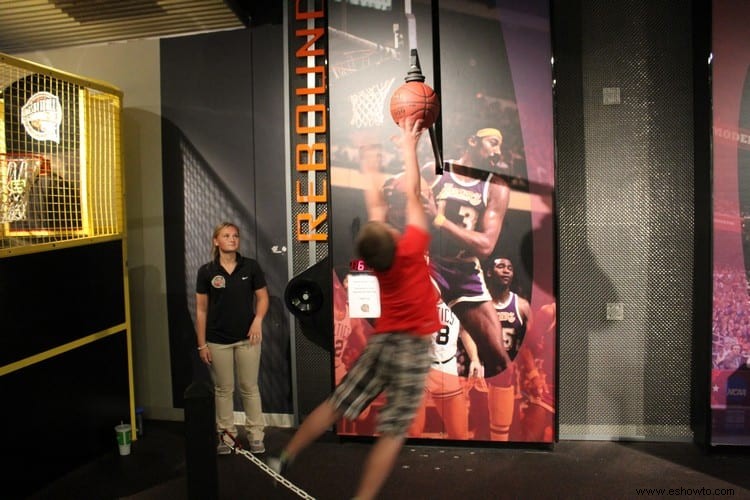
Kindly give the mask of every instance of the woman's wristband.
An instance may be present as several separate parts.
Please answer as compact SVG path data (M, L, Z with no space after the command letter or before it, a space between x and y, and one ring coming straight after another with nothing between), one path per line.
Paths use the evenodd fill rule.
M433 223L433 225L438 228L442 227L446 220L446 218L443 214L439 214L434 218Z
M207 346L209 345L205 344L203 345L198 347L197 350L200 351L209 347Z

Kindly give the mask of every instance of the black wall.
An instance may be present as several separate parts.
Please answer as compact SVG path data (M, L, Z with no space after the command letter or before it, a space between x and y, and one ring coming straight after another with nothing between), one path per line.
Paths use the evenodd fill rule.
M113 427L122 421L130 423L130 408L126 335L124 330L79 346L66 345L125 323L123 278L122 241L97 244L0 259L0 324L4 325L0 339L0 367L18 363L19 368L0 377L3 410L0 414L5 495L21 494L27 495L51 481L103 454L118 454ZM39 361L29 358L35 355L51 358Z
M271 25L248 30L239 30L189 37L166 39L161 42L162 150L169 330L174 407L183 407L183 392L193 379L208 380L208 372L197 356L193 321L194 313L195 276L199 266L210 260L211 238L214 225L226 220L239 224L241 237L240 253L258 260L266 275L271 302L271 309L264 324L264 339L261 363L260 382L264 413L292 413L289 341L289 328L282 297L288 279L286 245L287 238L283 96L283 43L281 26Z

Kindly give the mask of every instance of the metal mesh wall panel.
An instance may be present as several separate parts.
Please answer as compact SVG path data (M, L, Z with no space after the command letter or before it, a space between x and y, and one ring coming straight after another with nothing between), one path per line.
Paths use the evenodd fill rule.
M184 240L185 254L185 290L192 292L186 295L191 318L195 318L195 291L197 273L201 265L211 260L211 236L218 222L229 221L240 226L240 253L249 257L256 258L252 250L255 246L253 239L255 224L251 215L240 200L236 199L225 184L212 170L208 163L188 141L180 140L180 152L184 170L183 188L185 195L185 201L183 221L185 236Z
M692 437L689 427L691 380L693 233L693 111L691 21L690 3L670 2L584 0L577 2L558 2L554 16L556 73L560 282L559 422L561 438L608 439L684 440ZM624 303L624 320L616 321L606 319L606 303Z

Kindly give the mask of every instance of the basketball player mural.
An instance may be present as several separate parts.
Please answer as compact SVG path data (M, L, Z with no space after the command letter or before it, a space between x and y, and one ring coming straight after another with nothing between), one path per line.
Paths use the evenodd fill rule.
M492 298L492 303L496 313L497 321L501 328L501 340L511 358L516 360L527 330L531 328L532 318L531 308L528 301L511 290L514 276L513 263L507 257L497 257L489 263L487 273L488 285ZM487 388L490 440L508 441L516 407L516 402L520 397L520 391L515 390L516 377L512 377L506 372L487 378ZM522 365L526 370L518 370L517 376L523 376L533 368L533 358L530 365L519 363L519 369Z
M526 337L515 360L519 367L517 381L517 387L521 393L516 395L518 405L516 415L520 417L518 425L514 424L511 430L511 439L522 441L543 441L550 442L554 439L555 393L553 364L557 324L556 313L556 302L550 302L535 310L533 327L527 329Z
M434 175L434 166L428 164L422 169L425 179L422 199L428 212L433 218L434 243L430 250L430 259L433 276L442 298L467 335L462 336L462 345L476 349L484 364L483 373L488 379L488 393L490 440L508 440L514 409L513 375L511 361L522 341L525 328L522 319L514 339L506 338L480 264L495 249L508 203L510 190L506 181L498 175L502 142L502 134L495 128L483 128L468 138L465 151L459 159L447 162L447 168L442 175ZM399 187L401 175L397 174L387 179L383 185L384 197L389 201L388 220L397 227L401 221L402 199ZM448 438L459 439L462 433L468 436L468 431L462 430L456 404L459 400L457 396L453 399L437 400L436 404L450 403L439 408ZM433 369L427 391L445 397L451 395L451 377L436 375ZM424 415L420 413L412 429L412 436L423 422ZM523 299L524 319L530 315L528 302ZM476 376L476 369L462 370L468 377ZM466 406L468 400L461 398Z
M440 175L436 175L434 164L428 164L422 169L423 177L422 199L426 212L432 219L433 242L429 257L433 276L443 301L451 310L473 341L484 363L485 376L492 377L504 371L502 384L509 385L512 378L511 359L502 339L502 332L484 276L480 262L488 258L497 245L510 196L510 186L500 175L502 138L501 132L494 128L482 128L467 138L463 153L458 159L446 162L447 169ZM387 221L398 228L403 219L403 194L400 188L401 173L386 179L383 185L383 197L388 203ZM424 112L417 106L410 106L411 113ZM366 161L364 154L360 159L363 163L376 157L369 153ZM414 101L421 100L419 93L411 92ZM406 99L397 91L401 104ZM513 391L511 386L511 416Z
M432 193L423 197L426 213L432 218L433 242L430 252L432 271L443 301L448 305L471 336L484 360L486 373L490 376L509 368L511 361L501 341L501 336L479 262L490 257L498 241L510 198L510 188L507 182L499 176L502 163L502 133L494 128L482 128L467 138L463 153L459 159L446 162L447 171L441 175L434 175L430 185ZM421 119L428 125L434 123L440 113L440 105L434 90L424 83L417 53L412 51L412 62L404 84L395 91L390 102L390 111L394 122L408 115ZM422 172L427 176L436 171L434 164Z
M536 145L546 139L542 134L522 135L523 119L536 119L536 112L521 116L501 27L494 21L481 18L469 20L448 16L441 19L441 41L451 38L452 44L441 47L439 66L432 57L430 8L417 3L406 13L363 10L361 14L336 3L331 4L331 88L331 163L337 174L331 183L336 204L349 210L337 210L332 219L339 236L352 234L361 221L362 172L378 168L383 195L388 204L387 221L396 228L403 227L402 158L392 119L402 109L404 113L427 112L426 123L437 123L439 136L445 143L445 162L433 141L421 141L418 157L422 170L422 198L431 225L432 243L428 253L433 277L445 306L463 330L457 345L473 342L487 377L475 377L459 362L459 380L463 386L469 429L467 434L457 426L449 429L452 411L433 396L452 393L447 367L434 380L430 372L425 420L420 414L409 435L429 438L468 435L467 439L489 439L489 407L475 413L466 398L471 386L486 392L490 378L502 375L508 387L515 379L514 366L521 367L504 345L501 325L493 305L483 264L492 256L503 254L518 262L517 281L536 313L537 304L530 298L547 301L546 289L537 285L537 274L546 279L547 261L537 258L537 249L550 247L537 244L549 238L545 231L533 232L533 211L527 208L530 188L543 186L527 172L541 173L547 157L534 156L533 171L526 168L525 137ZM408 79L417 39L429 85L412 85ZM343 264L351 258L351 240L338 236L333 240L334 263ZM440 360L449 359L454 336L446 336L447 343L439 346ZM487 433L472 434L472 419L476 414ZM524 56L516 59L522 66L546 63ZM499 434L491 439L504 439L509 433L503 428ZM423 28L417 33L410 23L415 20ZM526 109L537 110L539 104L526 102ZM498 50L487 50L489 39ZM343 21L364 20L360 25ZM451 69L438 74L436 68Z
M339 384L363 349L367 341L367 337L373 333L373 326L363 318L350 318L347 288L348 275L343 272L338 273L334 269L332 277L333 281L334 347L334 369L335 383ZM339 432L343 434L352 434L373 432L374 424L370 424L371 429L362 427L362 423L368 418L370 410L368 406L356 420L352 421L343 418L337 423ZM339 274L344 275L340 280Z
M354 360L365 346L367 336L372 333L372 326L365 320L361 318L350 318L347 290L348 275L339 280L338 274L334 269L333 276L334 328L334 358L335 378L338 383L344 377Z
M437 434L448 439L463 440L469 439L468 414L469 405L464 385L458 371L458 341L460 337L466 356L469 361L468 373L470 377L483 377L483 368L474 344L466 330L462 328L458 319L441 298L437 304L440 321L443 326L439 331L433 334L433 354L434 360L428 375L423 403L418 411L409 433L412 436L417 437ZM427 411L429 402L433 404L442 424L442 429L431 429L427 424Z
M446 161L443 175L432 175L435 167L425 166L423 173L431 186L434 203L427 203L428 213L433 217L433 244L430 250L433 277L438 285L443 299L457 316L476 344L480 355L484 362L485 374L489 377L511 368L511 360L501 340L502 335L480 263L487 259L496 247L508 207L511 192L508 183L501 175L501 160L502 134L497 128L481 128L467 138L463 152L458 159Z

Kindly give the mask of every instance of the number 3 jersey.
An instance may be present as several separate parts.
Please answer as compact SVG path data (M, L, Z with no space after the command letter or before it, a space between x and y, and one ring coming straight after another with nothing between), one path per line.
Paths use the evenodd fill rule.
M488 172L480 178L459 177L449 170L436 178L431 186L438 209L448 220L471 231L482 231L482 222L487 205L488 192L493 174ZM467 253L465 248L452 238L439 238L435 237L431 249L431 258L463 259L473 257L473 255Z

